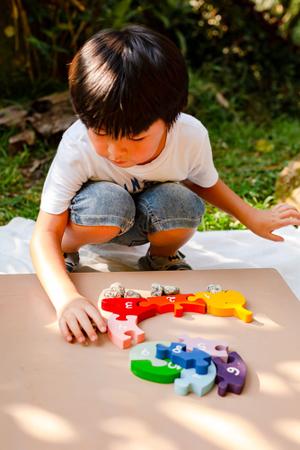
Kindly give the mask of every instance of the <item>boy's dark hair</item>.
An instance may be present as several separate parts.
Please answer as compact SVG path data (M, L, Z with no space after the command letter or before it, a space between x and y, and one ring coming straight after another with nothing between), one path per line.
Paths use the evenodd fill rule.
M164 36L143 26L132 25L119 30L107 29L101 31L90 38L76 54L69 67L69 87L74 108L79 117L86 126L97 131L101 129L115 138L126 136L136 135L147 129L155 120L162 119L169 129L187 103L188 79L186 65L183 57L173 42Z

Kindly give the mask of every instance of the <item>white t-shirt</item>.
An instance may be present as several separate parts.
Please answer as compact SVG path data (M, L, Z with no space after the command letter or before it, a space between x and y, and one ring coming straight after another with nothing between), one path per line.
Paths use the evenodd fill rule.
M54 214L62 213L68 208L72 199L83 184L88 180L111 181L127 189L131 193L141 192L149 182L164 182L169 181L178 182L188 179L194 183L203 187L211 187L217 182L218 174L214 166L208 132L199 120L189 115L182 113L167 134L165 147L155 160L143 165L137 165L127 168L119 167L97 154L93 147L84 124L79 119L64 133L55 157L50 168L44 184L41 201L41 210Z

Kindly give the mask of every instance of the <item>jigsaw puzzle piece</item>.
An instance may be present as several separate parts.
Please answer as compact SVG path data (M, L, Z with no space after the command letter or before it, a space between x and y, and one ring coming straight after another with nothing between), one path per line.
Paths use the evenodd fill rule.
M170 345L170 342L166 341L152 341L148 342L144 342L135 346L131 349L129 354L130 360L147 360L151 361L153 366L162 366L167 365L167 362L164 360L156 358L156 344L160 343L166 346Z
M175 392L179 395L186 395L190 392L194 392L197 396L202 396L209 392L213 387L215 383L216 373L216 366L212 361L208 368L208 371L206 375L200 375L196 373L195 369L183 369L180 375L180 378L175 379L174 386Z
M192 302L196 301L200 298L204 300L207 306L207 313L217 316L225 317L234 316L245 322L251 322L253 319L253 313L245 308L246 300L244 296L240 292L233 290L225 290L218 292L211 292L207 291L201 292L196 292L193 296L189 297L189 301Z
M155 357L157 341L153 341L151 342L143 343L136 346L130 350L130 361L131 371L138 377L146 380L165 384L174 382L175 379L179 377L182 370L180 366L174 364L168 359L162 361ZM168 345L170 345L170 342L159 342Z
M140 301L147 300L142 298L126 298L121 297L117 298L106 298L102 299L101 306L103 310L111 312L119 316L119 320L126 320L127 315L133 315L138 317L138 322L144 320L153 316L156 314L156 310L155 306L149 305L142 306Z
M108 334L112 342L117 346L122 349L128 348L132 345L133 341L139 343L144 341L145 335L144 331L140 329L137 325L138 321L138 317L133 315L127 315L126 320L119 320L118 315L112 313L107 320L107 324Z
M174 312L174 317L182 317L184 312L195 312L203 314L207 313L206 312L206 303L201 299L197 299L192 302L188 300L193 294L176 294L174 295L165 295L161 296L147 297L147 299L141 301L140 305L143 306L151 305L156 308L156 312L160 314L170 312Z
M203 351L207 353L213 357L220 357L226 363L228 359L228 344L217 340L211 340L205 339L201 337L192 338L186 335L185 335L178 338L179 342L186 344L187 350L190 351L196 348Z
M160 359L164 359L169 358L173 363L178 365L186 369L195 368L197 374L207 374L209 366L211 362L211 356L202 350L194 349L190 352L186 352L186 345L182 343L178 342L172 342L170 346L165 346L157 343L156 350L156 357Z
M241 357L237 352L230 352L228 356L228 360L226 364L219 358L213 358L213 361L217 367L217 371L216 382L218 385L218 394L221 396L225 396L227 392L232 392L236 394L240 394L244 386L246 378L247 368L245 363Z

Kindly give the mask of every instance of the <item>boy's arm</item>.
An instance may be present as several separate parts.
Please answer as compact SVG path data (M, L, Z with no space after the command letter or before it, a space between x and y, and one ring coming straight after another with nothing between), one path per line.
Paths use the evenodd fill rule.
M77 339L82 338L83 334L79 328L78 323L82 326L91 338L92 326L89 321L87 316L92 317L99 329L104 330L105 325L100 315L90 302L80 294L66 272L64 258L62 253L61 244L62 239L68 220L68 211L55 215L40 211L37 220L30 246L32 260L38 277L42 285L55 308L59 319L59 325L62 333L67 340L71 330Z
M184 184L203 199L215 206L223 210L229 214L235 217L248 228L256 234L262 237L275 241L282 241L283 237L273 234L273 230L289 225L300 225L300 213L294 208L286 204L281 204L276 206L269 210L259 210L250 206L245 202L220 179L218 179L217 183L211 187L205 188L197 185L188 180L184 180Z

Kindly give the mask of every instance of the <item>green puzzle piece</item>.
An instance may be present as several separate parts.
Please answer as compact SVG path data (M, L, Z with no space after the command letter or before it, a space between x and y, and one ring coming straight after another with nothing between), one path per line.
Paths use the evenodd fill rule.
M131 349L130 354L131 366L131 370L137 377L151 381L165 384L169 383L173 383L175 379L180 377L182 369L181 367L172 363L169 359L161 360L155 357L156 351L156 343L163 343L160 341L153 341L151 342L141 343ZM169 345L165 341L163 345Z
M135 360L131 361L131 370L134 374L140 378L155 382L164 384L173 383L175 379L180 377L180 375L182 368L177 365L173 364L169 359L165 360L168 364L164 366L153 366L150 360Z

